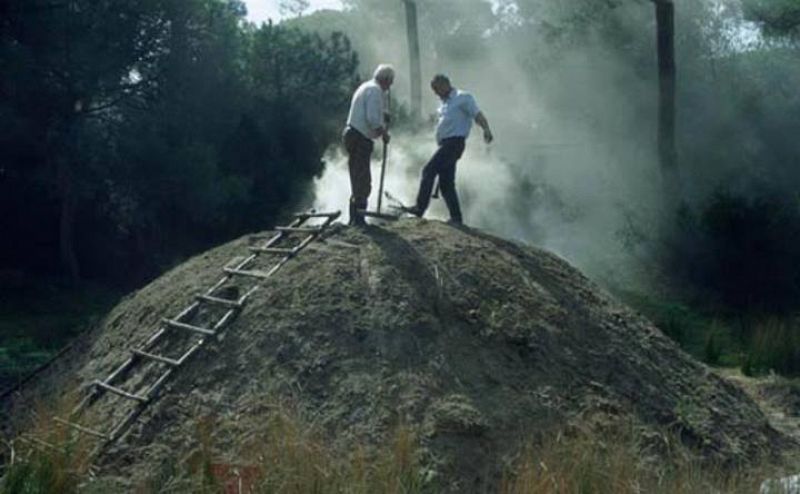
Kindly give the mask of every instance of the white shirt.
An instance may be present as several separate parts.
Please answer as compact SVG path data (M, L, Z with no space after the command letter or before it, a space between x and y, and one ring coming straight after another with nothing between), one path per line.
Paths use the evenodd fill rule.
M373 79L365 82L360 85L353 95L347 121L347 125L353 127L366 137L373 139L379 137L377 130L384 126L384 114L387 107L387 102L385 101L384 92L377 82Z
M439 118L436 130L436 140L438 144L444 139L452 137L468 137L474 120L477 115L480 111L474 97L469 93L453 88L447 98L443 100L438 110L438 114Z

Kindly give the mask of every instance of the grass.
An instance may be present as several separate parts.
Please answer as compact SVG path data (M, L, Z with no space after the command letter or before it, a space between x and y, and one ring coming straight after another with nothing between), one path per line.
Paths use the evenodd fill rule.
M180 464L165 462L160 471L142 482L135 491L142 494L163 492L208 493L236 492L282 494L369 494L378 492L389 494L422 494L430 491L431 484L424 477L418 438L411 428L398 426L388 444L376 447L360 445L344 450L331 444L322 432L302 420L282 406L276 406L259 429L244 433L237 443L239 452L232 458L220 454L215 446L215 439L226 426L213 418L205 417L196 422L196 449Z
M773 372L786 376L800 376L800 319L793 315L746 314L722 315L705 313L684 304L657 300L645 295L627 292L617 293L620 298L650 319L654 324L692 356L710 365L725 367L739 367L745 375L752 376Z
M797 320L782 318L769 318L758 323L755 327L742 366L742 373L749 376L768 373L772 371L785 376L800 376L800 325Z
M140 494L167 492L171 493L330 494L422 494L442 492L447 482L435 475L428 463L423 443L412 427L398 425L385 444L342 446L287 407L273 406L258 429L228 435L235 427L214 417L196 419L193 452L185 458L162 461L154 472L134 486L133 491ZM775 476L776 468L772 466L750 466L732 470L699 462L672 434L642 436L634 427L624 427L601 436L577 432L550 434L525 442L516 456L496 468L502 475L490 492L501 494L650 494L706 494L710 492L741 493L758 492L758 486L764 479ZM3 493L73 494L79 492L116 492L119 488L88 480L87 445L61 429L51 427L47 421L37 420L34 424L35 432L66 447L55 450L31 449L8 467L1 484ZM238 437L234 442L236 451L223 454L217 443L220 437ZM40 411L38 417L53 416Z
M51 404L37 403L26 428L27 433L11 442L4 475L0 484L1 492L5 494L30 494L67 493L78 492L78 487L89 475L92 441L84 436L73 433L70 429L56 424L51 418L55 416L68 417L76 403L76 393L67 393L64 397Z
M760 482L774 474L774 467L768 466L731 470L699 462L682 446L677 438L667 433L660 437L658 447L663 450L658 455L648 454L646 445L630 430L622 430L601 438L585 435L568 437L562 434L553 435L537 443L529 443L504 475L498 492L505 494L703 494L718 492L730 494L758 492Z
M698 359L712 365L729 366L739 365L743 348L728 318L713 314L705 313L681 302L660 300L639 293L615 291L616 295L626 303L647 317L662 331L686 351Z
M225 492L225 487L242 482L250 487L250 493L303 494L332 494L336 493L365 494L379 492L389 494L414 494L428 492L424 477L418 438L412 429L401 425L396 428L388 444L377 447L357 445L345 451L330 445L322 432L302 420L282 406L277 406L270 415L263 426L241 442L239 460L229 463L222 462L214 455L213 434L220 427L208 418L198 423L199 447L189 460L184 470L189 472L188 480L189 492ZM148 492L161 492L165 485L150 484Z

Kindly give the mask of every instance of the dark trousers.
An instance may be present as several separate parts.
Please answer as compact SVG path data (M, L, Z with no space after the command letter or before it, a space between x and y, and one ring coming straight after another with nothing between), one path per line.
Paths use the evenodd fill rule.
M462 218L458 197L455 187L456 164L463 154L465 146L465 137L454 137L442 140L438 149L422 171L422 177L416 203L418 209L422 214L428 208L435 178L438 176L440 192L448 208L452 220L460 222Z
M356 210L367 208L368 200L371 190L371 176L370 163L374 145L373 141L351 127L345 130L343 137L344 146L348 154L348 165L351 185L350 212L350 223L356 222L363 218L356 214Z

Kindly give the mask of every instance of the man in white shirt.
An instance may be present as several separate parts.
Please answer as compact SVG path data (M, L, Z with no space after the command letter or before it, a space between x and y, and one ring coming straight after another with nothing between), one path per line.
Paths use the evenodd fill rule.
M371 189L370 161L374 146L373 139L382 138L386 144L390 140L386 124L388 113L388 91L394 81L395 71L391 65L381 64L376 69L372 79L361 84L353 95L343 139L344 145L348 155L348 163L351 185L351 195L349 207L349 225L366 225L364 218L358 211L366 209Z
M439 118L436 130L436 139L439 146L432 158L423 169L419 191L415 205L405 210L419 217L423 216L429 204L434 181L438 175L441 194L450 212L450 223L461 225L463 221L455 185L456 164L463 153L466 139L469 135L474 120L483 130L485 142L492 143L493 137L488 122L471 94L454 88L447 76L438 73L431 82L432 89L442 101L438 111Z

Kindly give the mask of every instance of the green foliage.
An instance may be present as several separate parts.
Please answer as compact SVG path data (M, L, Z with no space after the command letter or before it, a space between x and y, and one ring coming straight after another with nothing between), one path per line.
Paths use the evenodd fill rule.
M745 14L749 18L760 23L766 28L768 33L780 35L790 34L797 35L800 24L800 1L796 0L744 0L743 4L744 8Z
M243 22L244 4L238 0L125 0L101 3L80 0L28 7L28 1L12 0L0 26L0 124L0 145L5 149L0 169L0 207L23 214L3 217L3 234L18 241L0 246L3 265L137 285L184 256L247 231L268 227L283 209L301 200L311 179L322 170L321 155L338 137L359 62L346 37L339 33L323 37L269 24L259 29Z
M722 355L722 347L719 340L720 337L718 332L713 328L708 333L704 349L703 356L703 361L711 365L715 365L719 363Z
M665 302L640 294L624 291L618 294L624 300L640 311L651 320L663 332L681 346L688 349L696 346L696 342L701 339L708 325L708 320L700 314L686 305L676 302Z
M71 339L88 328L116 303L121 294L112 288L89 284L74 285L46 277L32 277L0 273L0 391L7 389L48 360Z
M687 352L710 365L737 366L743 362L740 354L749 343L741 340L740 336L735 330L736 326L729 317L711 314L681 302L665 300L627 291L617 291L616 294L627 303L644 314L663 332L677 343Z
M672 265L672 276L698 288L711 299L715 297L729 307L745 311L750 310L785 311L796 307L800 296L800 209L796 200L786 200L781 194L769 193L754 196L738 195L723 190L713 195L703 207L698 215L684 209L670 247L669 261Z
M742 373L749 376L757 375L772 371L787 376L800 376L800 327L796 321L776 319L772 318L764 321L757 325L752 335L752 339L742 364Z

